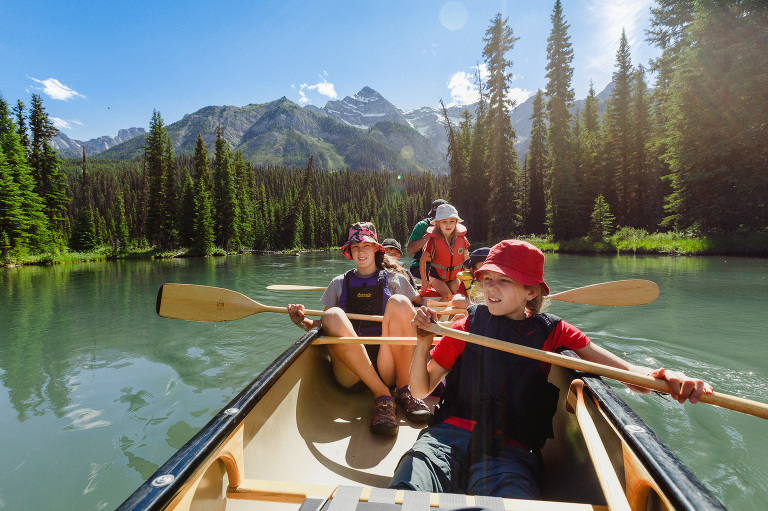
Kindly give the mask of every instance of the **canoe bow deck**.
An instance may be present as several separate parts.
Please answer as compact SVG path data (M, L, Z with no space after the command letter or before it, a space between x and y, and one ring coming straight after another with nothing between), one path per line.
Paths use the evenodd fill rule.
M608 509L651 509L712 510L725 508L690 471L600 378L579 374L584 381L584 405L579 414L576 394L568 392L574 373L554 366L549 379L561 388L559 408L554 422L556 439L548 441L543 452L546 467L541 479L545 501L527 501L469 496L395 491L385 489L402 454L410 448L422 426L410 424L399 409L400 431L396 437L379 437L371 434L367 427L373 410L371 393L347 391L335 384L325 348L311 344L319 332L313 329L282 354L131 496L118 509L229 510L314 510L324 503L324 509L442 509L476 507L491 509L549 510ZM578 424L586 420L595 427L587 443L581 431L591 427ZM602 466L599 454L590 453L586 443L604 448ZM333 498L323 502L333 492Z

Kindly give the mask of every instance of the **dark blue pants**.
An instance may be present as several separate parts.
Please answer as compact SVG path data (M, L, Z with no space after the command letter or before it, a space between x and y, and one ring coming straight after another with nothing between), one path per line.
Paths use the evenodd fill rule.
M460 493L522 499L542 499L538 483L538 460L534 454L523 449L504 445L492 455L485 454L473 459L468 452L471 432L448 424L437 424L423 430L412 448L401 459L388 488L415 490L436 493Z

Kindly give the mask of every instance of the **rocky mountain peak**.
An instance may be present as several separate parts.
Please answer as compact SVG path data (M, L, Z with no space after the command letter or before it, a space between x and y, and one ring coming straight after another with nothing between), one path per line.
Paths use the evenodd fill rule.
M326 114L350 126L366 130L381 121L389 121L401 124L409 124L399 109L392 104L372 88L366 86L352 97L348 96L340 101L328 101L323 109Z

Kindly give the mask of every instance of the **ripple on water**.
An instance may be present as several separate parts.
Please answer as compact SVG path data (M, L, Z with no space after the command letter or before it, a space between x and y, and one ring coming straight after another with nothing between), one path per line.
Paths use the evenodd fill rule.
M104 412L86 407L70 411L64 416L72 420L71 424L64 427L63 430L86 430L99 427L111 426L111 422L103 420L94 420Z

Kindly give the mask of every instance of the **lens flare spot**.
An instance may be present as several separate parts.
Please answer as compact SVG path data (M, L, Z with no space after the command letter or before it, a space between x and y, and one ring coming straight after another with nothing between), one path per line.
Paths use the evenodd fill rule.
M466 8L462 2L451 1L444 4L440 11L439 16L440 22L446 29L455 31L463 28L467 20L468 12Z
M400 156L404 158L407 159L412 159L414 155L414 148L410 146L404 146L401 150Z

